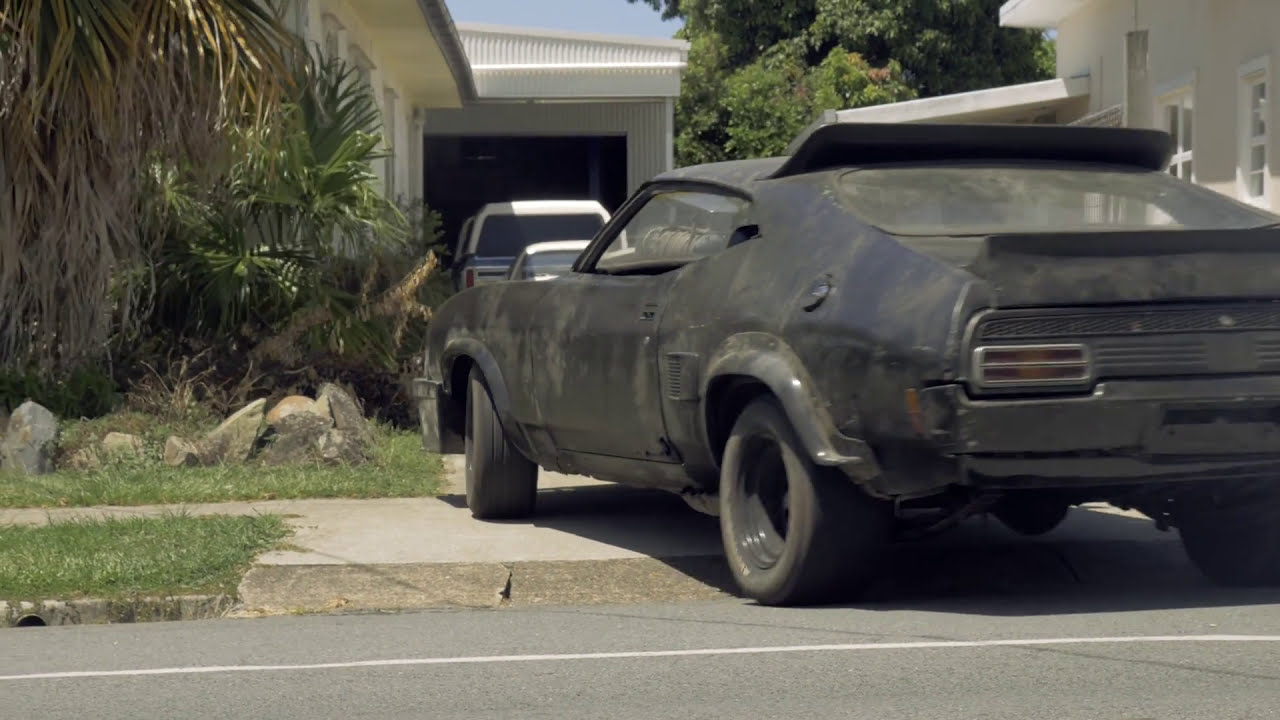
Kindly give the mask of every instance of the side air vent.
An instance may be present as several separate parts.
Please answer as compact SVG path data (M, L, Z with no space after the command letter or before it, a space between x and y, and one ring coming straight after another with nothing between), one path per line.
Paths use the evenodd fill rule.
M680 401L697 400L699 396L697 371L698 367L698 355L693 353L668 353L665 357L665 364L663 376L666 396L670 399Z

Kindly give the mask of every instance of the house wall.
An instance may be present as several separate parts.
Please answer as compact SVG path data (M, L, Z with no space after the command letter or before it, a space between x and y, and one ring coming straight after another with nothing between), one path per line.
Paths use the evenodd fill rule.
M672 168L671 103L668 99L630 102L478 103L459 109L430 110L426 114L426 126L428 134L449 135L555 136L598 135L627 135L627 182L629 194L653 176Z
M1095 0L1058 25L1057 48L1058 76L1065 77L1088 73L1092 79L1090 106L1091 113L1125 102L1125 33L1137 29L1149 30L1148 73L1153 97L1149 98L1154 127L1170 129L1160 107L1163 102L1175 99L1180 91L1188 94L1192 110L1191 139L1192 180L1224 194L1255 203L1280 212L1280 192L1276 192L1271 158L1277 137L1272 130L1280 116L1272 106L1263 112L1267 128L1264 196L1251 199L1245 189L1245 172L1250 152L1248 94L1240 74L1256 70L1264 74L1269 95L1273 95L1276 61L1280 59L1280 3L1275 0Z
M382 53L374 35L366 27L354 9L359 0L286 0L289 4L286 16L294 31L309 42L331 51L336 45L337 56L348 62L367 68L370 87L383 116L384 150L393 153L390 159L376 162L374 167L384 193L388 188L388 177L392 197L404 201L420 199L423 192L422 179L421 125L415 130L413 104L405 89L405 80L386 70L382 61Z

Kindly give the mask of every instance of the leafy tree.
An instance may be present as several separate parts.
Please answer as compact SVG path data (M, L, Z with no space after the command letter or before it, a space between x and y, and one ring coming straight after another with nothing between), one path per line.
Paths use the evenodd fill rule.
M1003 0L816 0L814 19L808 30L809 44L818 49L837 45L859 50L873 65L895 60L901 64L910 83L923 98L1051 78L1055 71L1051 55L1044 50L1050 44L1040 31L1000 27L998 17Z
M860 56L837 47L816 67L808 67L798 51L789 51L783 43L773 52L736 72L728 79L723 104L727 114L725 153L729 157L757 157L781 154L789 142L825 109L855 107L907 99L913 94L903 82L901 71L894 62L882 69L871 68Z
M282 67L294 40L271 8L255 0L0 0L0 203L0 365L50 371L99 354L114 321L139 317L127 311L136 306L156 240L139 221L141 181L152 156L182 157L192 170L218 171L208 160L217 154L226 126L269 116L286 83ZM113 312L109 301L114 298L122 312Z
M793 134L826 109L842 109L1050 78L1054 72L1053 45L1036 31L1000 28L997 17L1002 0L627 0L648 4L667 18L680 17L686 21L678 35L691 41L689 64L677 110L677 158L681 164L780 152Z

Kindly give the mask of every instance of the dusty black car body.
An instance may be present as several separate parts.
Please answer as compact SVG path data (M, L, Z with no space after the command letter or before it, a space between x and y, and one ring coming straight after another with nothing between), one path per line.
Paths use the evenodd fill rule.
M1053 230L988 233L896 233L867 220L841 184L849 169L907 166L1009 165L1042 169L1091 167L1119 178L1157 173L1169 162L1171 139L1156 131L1038 126L836 125L819 126L795 143L790 157L697 166L662 174L635 194L585 251L572 274L555 283L508 283L461 292L438 309L430 327L424 377L418 381L424 439L432 451L462 452L467 380L476 367L487 384L503 431L520 453L542 467L696 495L717 493L726 441L740 412L761 394L776 398L813 465L837 470L873 498L941 508L957 518L981 496L1047 488L1075 501L1108 500L1167 517L1184 486L1200 494L1271 487L1280 465L1280 233L1271 217L1187 184L1208 203L1231 203L1234 221L1207 229ZM639 264L603 274L595 266L613 239L655 194L688 192L732 197L741 207L724 242L686 262ZM1047 384L985 384L975 381L976 349L1059 345L1079 346L1090 368L1082 377Z

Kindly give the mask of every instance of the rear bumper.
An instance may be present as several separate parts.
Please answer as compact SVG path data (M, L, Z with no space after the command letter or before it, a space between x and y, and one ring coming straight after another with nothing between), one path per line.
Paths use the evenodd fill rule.
M444 454L460 454L464 452L463 438L451 429L449 421L453 414L449 396L442 393L441 383L424 378L414 378L412 385L413 398L417 406L424 449L429 452Z
M1103 382L1088 396L1040 397L1033 399L975 399L957 384L930 388L921 393L926 432L942 451L957 458L965 475L974 483L1000 484L1001 480L1083 482L1135 482L1211 478L1227 475L1280 475L1280 377L1268 376L1213 379Z

